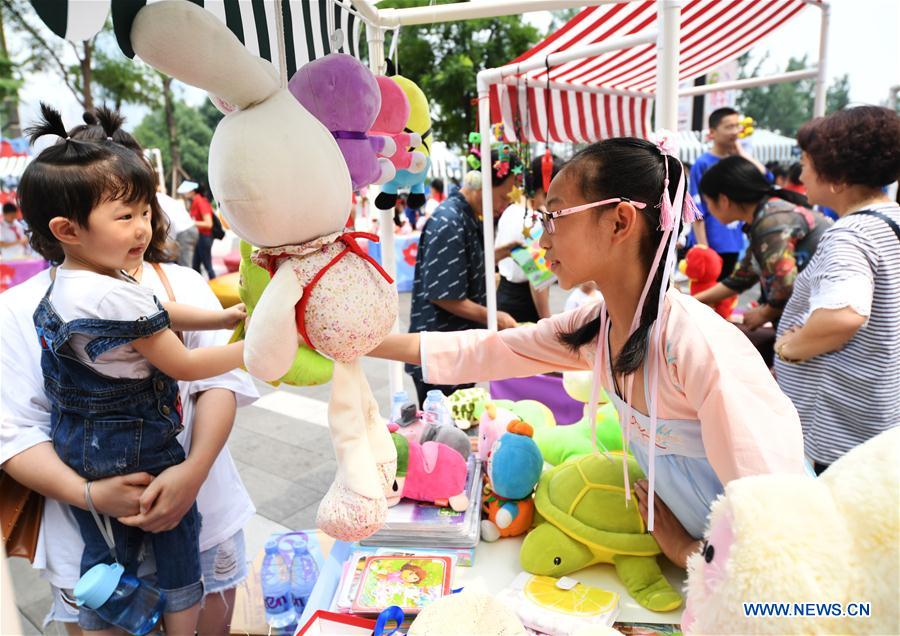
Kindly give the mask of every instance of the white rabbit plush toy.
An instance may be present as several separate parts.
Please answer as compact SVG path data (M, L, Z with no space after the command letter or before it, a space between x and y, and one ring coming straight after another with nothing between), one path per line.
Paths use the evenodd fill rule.
M396 470L396 452L357 359L374 347L389 333L397 317L397 295L389 276L356 244L356 233L343 231L351 203L351 182L348 169L333 135L281 85L273 65L251 54L218 18L189 1L166 0L141 7L131 27L131 42L137 55L151 66L186 83L207 90L228 112L217 127L210 145L209 172L211 189L229 225L241 238L260 248L254 260L273 275L256 307L246 336L245 367L255 376L267 381L279 379L290 367L301 338L314 349L335 360L329 422L338 465L337 477L319 506L317 524L332 537L350 541L367 537L382 526L387 512L385 493L393 482Z

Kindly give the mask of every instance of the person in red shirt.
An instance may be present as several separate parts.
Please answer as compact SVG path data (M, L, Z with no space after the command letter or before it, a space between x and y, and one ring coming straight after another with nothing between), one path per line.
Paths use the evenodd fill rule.
M209 280L214 279L216 275L212 265L211 249L213 240L212 233L213 222L212 218L213 212L209 199L205 196L206 190L204 186L193 182L183 182L178 191L186 191L190 206L189 210L191 216L194 220L199 232L198 241L194 252L192 266L196 271L202 273L201 265L206 269Z

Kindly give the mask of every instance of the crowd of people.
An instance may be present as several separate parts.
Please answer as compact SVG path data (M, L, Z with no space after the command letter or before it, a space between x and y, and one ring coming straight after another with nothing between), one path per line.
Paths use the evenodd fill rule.
M216 277L212 257L213 240L222 236L215 236L215 225L220 223L212 206L212 196L206 184L185 179L176 190L174 197L167 195L163 181L157 184L156 197L163 221L167 227L164 245L159 248L165 253L160 262L173 262L201 273L205 270L207 278L211 280ZM0 261L11 261L26 258L41 258L41 254L31 248L28 238L29 226L18 205L12 201L3 204L3 220L0 226ZM84 113L84 127L100 126L98 117L115 119L119 116L102 107L95 112Z
M398 208L399 223L421 228L408 334L392 334L369 355L406 362L421 404L430 389L451 393L476 382L570 370L591 370L622 415L635 458L649 478L634 485L640 510L666 556L681 568L700 545L710 507L730 480L763 473L820 473L848 450L900 422L900 206L885 190L900 174L900 115L883 107L856 107L810 121L800 131L802 196L783 175L748 157L737 140L737 112L723 108L710 116L711 149L688 170L663 145L635 138L611 138L585 147L567 161L541 158L524 167L518 157L492 155L491 184L472 171L455 190L433 181L430 200L410 217ZM235 586L248 575L242 528L254 510L225 446L238 407L258 396L250 378L240 371L242 343L227 344L229 327L244 319L242 306L223 311L199 271L213 277L210 249L216 220L203 185L187 181L180 190L190 208L158 191L155 176L117 114L101 108L82 125L67 131L57 113L47 107L32 136L57 135L60 140L37 156L21 179L20 202L30 246L55 266L0 296L3 384L2 466L11 477L47 496L42 546L34 565L47 573L55 598L49 617L89 631L108 627L93 611L69 602L78 576L107 557L110 544L126 567L136 572L145 532L170 558L155 560L157 584L169 594L167 629L224 634L233 609ZM689 242L717 250L726 265L718 284L694 298L671 287L681 219L693 221ZM510 255L534 233L561 288L573 290L565 312L551 316L546 290L535 291ZM484 187L491 189L496 232L498 332L489 331L482 222ZM743 332L707 307L758 285L761 304L743 313ZM3 249L23 246L17 211L4 209ZM770 325L772 361L746 335ZM124 476L112 448L135 458ZM95 522L94 512L113 518L112 532ZM515 186L518 172L527 174L524 201ZM834 210L837 221L824 216L814 205ZM171 263L171 244L179 245L178 263Z

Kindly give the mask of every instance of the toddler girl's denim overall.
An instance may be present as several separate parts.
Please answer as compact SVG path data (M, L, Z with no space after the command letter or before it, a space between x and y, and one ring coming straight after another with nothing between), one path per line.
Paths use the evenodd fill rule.
M155 333L169 326L168 314L162 308L154 315L134 321L83 319L64 322L49 303L52 284L32 316L42 348L41 364L46 394L51 406L51 437L56 453L70 468L89 480L144 471L155 476L185 459L184 449L175 437L182 430L177 382L155 369L148 378L108 378L78 360L69 342L73 335L82 334L93 338L85 349L92 361L109 350ZM199 559L199 514L195 503L174 529L158 533L145 533L140 529L111 520L117 560L129 574L136 575L144 539L152 542L157 564L157 581L168 597L166 612L174 612L191 607L203 597ZM112 563L111 553L91 513L73 506L72 510L85 543L81 564L81 575L98 563ZM82 607L79 623L85 629L100 629L107 625L91 610Z

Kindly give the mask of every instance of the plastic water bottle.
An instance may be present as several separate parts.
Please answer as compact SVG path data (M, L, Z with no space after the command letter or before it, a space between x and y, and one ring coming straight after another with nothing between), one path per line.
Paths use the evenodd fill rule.
M291 569L291 592L294 611L298 618L302 615L319 574L317 564L305 545L295 545Z
M297 619L291 600L291 587L290 570L280 552L276 541L270 540L265 547L265 555L261 570L261 580L264 599L266 619L267 623L274 628L281 628L295 623Z
M402 418L401 410L404 404L409 403L409 398L407 393L405 390L401 390L394 393L392 400L390 415L390 421L393 423L399 423Z
M426 398L423 404L424 418L427 423L434 423L438 425L446 425L450 424L450 412L445 402L444 396L440 390L431 390L427 392Z
M141 636L151 631L159 621L164 609L166 601L165 593L133 576L125 573L122 565L116 563L111 565L105 564L95 565L82 576L75 587L74 592L79 606L84 605L94 610L100 617L130 633Z

